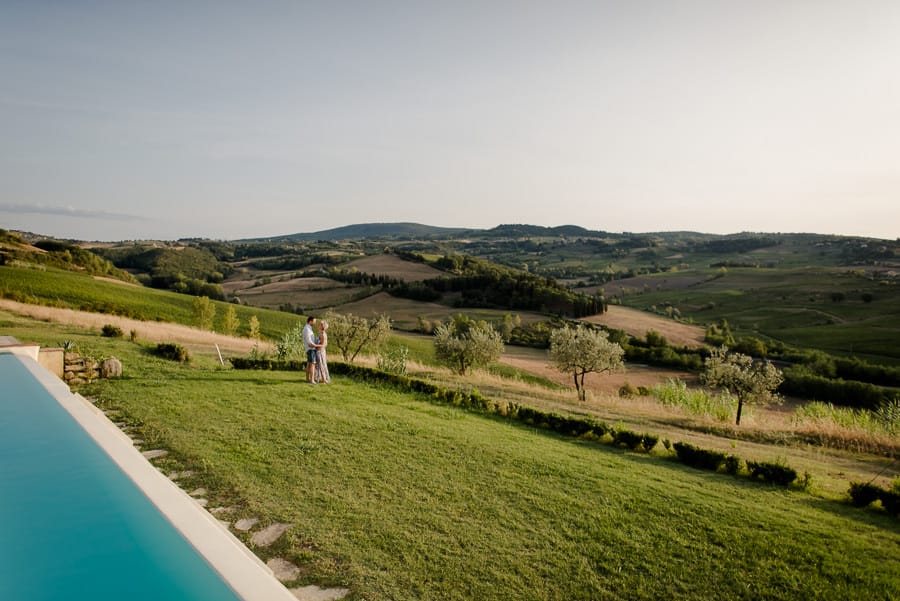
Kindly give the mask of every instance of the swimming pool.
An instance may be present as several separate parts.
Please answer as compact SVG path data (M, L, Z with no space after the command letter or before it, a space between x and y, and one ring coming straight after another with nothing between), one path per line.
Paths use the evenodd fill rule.
M72 600L243 601L295 599L272 574L211 516L148 463L123 435L96 409L30 359L0 353L0 599L14 601Z

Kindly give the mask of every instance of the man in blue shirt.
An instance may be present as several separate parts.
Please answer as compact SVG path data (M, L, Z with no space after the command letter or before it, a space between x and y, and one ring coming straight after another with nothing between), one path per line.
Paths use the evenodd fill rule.
M315 316L309 316L307 322L302 331L302 336L304 343L307 357L306 372L306 382L310 384L315 384L314 375L315 366L317 358L317 349L315 341L316 337L314 328L316 321Z

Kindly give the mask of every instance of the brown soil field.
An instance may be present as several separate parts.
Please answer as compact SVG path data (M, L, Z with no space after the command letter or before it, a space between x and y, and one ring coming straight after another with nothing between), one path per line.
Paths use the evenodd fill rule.
M249 294L256 293L291 292L301 292L313 290L320 290L349 287L347 285L328 278L320 277L305 277L299 278L293 277L293 272L289 274L281 273L270 277L271 281L266 284L259 284L259 279L247 278L223 282L223 289L231 293Z
M322 277L296 278L283 274L277 279L265 285L252 285L258 282L252 279L234 280L223 284L223 288L229 293L239 298L244 304L266 308L278 308L286 303L314 309L339 305L347 301L365 288L353 286Z
M404 260L394 255L373 255L346 263L343 267L349 269L355 268L362 272L377 275L383 275L403 281L420 281L440 276L444 273L425 264Z
M700 326L680 323L670 319L631 308L618 305L609 305L607 312L599 315L581 318L585 321L624 331L633 336L643 338L648 330L653 330L664 336L671 345L695 347L704 345L705 329Z
M395 328L402 330L413 330L417 325L419 316L430 321L445 321L458 313L462 313L474 319L482 319L494 321L501 320L507 313L518 314L523 323L533 323L546 318L538 314L525 312L512 312L504 310L457 308L441 304L420 302L391 296L385 292L380 292L362 300L344 304L334 308L341 313L351 313L365 317L370 317L374 315L386 314L390 316Z

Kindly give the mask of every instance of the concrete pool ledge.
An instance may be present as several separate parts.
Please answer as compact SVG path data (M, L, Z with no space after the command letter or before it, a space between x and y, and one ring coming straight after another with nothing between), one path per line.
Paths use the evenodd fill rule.
M130 438L116 427L101 411L83 397L70 391L67 385L41 366L31 357L16 356L19 361L126 475L229 587L244 601L296 601L296 597L276 579L272 571L236 537L190 496L159 471L134 447Z

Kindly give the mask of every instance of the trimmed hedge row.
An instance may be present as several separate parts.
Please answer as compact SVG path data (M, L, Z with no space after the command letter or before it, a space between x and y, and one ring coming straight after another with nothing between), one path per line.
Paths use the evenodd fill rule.
M422 380L361 366L338 362L333 362L328 366L332 375L343 375L365 382L389 385L404 390L426 394L436 401L483 413L497 415L564 435L603 441L635 451L650 452L658 443L659 437L651 434L634 432L620 428L615 428L604 422L587 417L565 416L511 403L498 402L483 396L477 391L450 390ZM738 457L715 451L701 449L685 443L676 442L673 446L679 461L689 466L716 471L724 464L726 473L737 475L740 471L741 461ZM779 464L760 462L747 462L749 478L787 486L796 480L797 474L793 469ZM288 362L269 359L231 358L231 363L236 369L303 370L306 363L297 361ZM666 449L670 444L665 440Z

